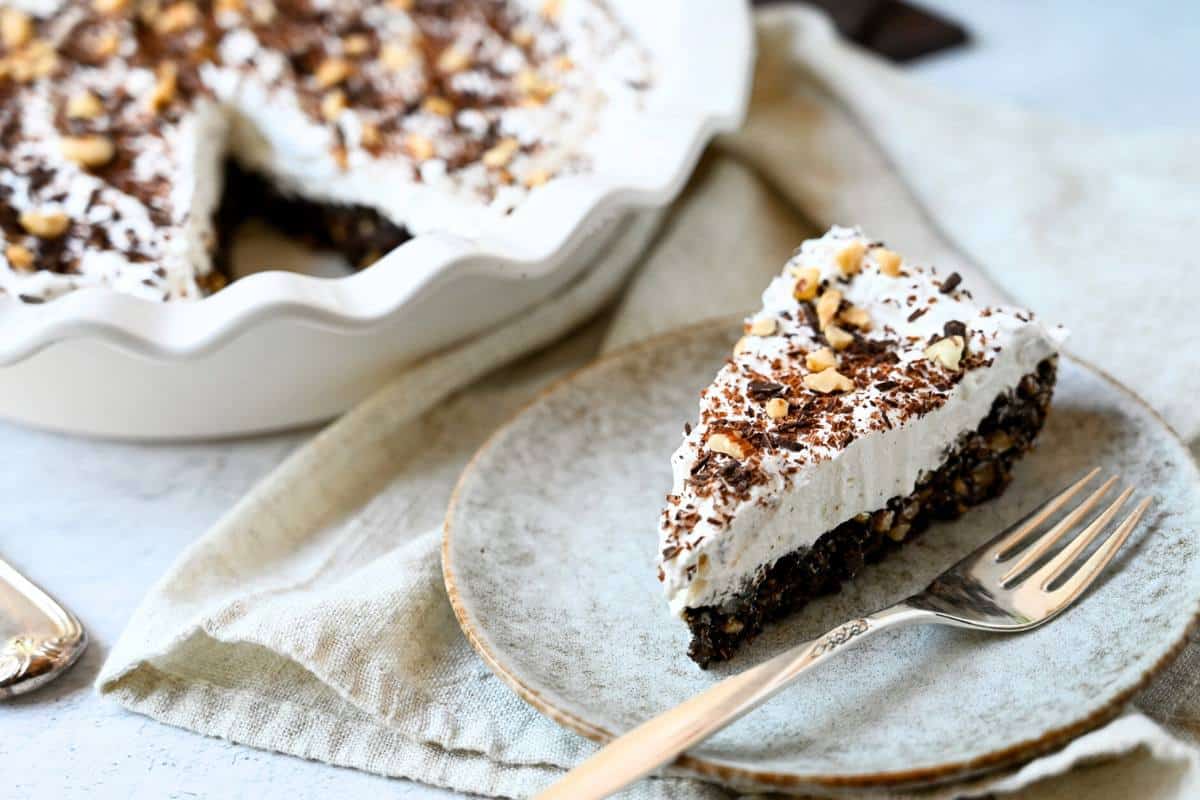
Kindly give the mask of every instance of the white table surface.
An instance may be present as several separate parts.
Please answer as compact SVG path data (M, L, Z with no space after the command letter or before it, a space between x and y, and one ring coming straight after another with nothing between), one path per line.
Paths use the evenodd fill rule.
M119 798L142 797L345 797L349 796L452 797L450 793L240 746L162 725L97 697L90 687L109 649L146 589L188 544L311 432L201 445L140 446L63 438L0 423L0 447L7 464L0 472L0 554L78 613L92 636L89 650L69 674L40 692L0 706L0 797ZM982 98L999 100L1126 130L1200 126L1195 80L1200 71L1200 5L1190 0L1113 4L1084 0L979 2L975 0L924 0L965 22L974 34L974 46L921 61L911 69L929 82ZM1089 780L1107 797L1133 796L1128 764L1091 769ZM1169 786L1172 774L1159 770L1154 780ZM1049 797L1054 790L1044 787L1028 796ZM1150 787L1139 781L1139 796Z

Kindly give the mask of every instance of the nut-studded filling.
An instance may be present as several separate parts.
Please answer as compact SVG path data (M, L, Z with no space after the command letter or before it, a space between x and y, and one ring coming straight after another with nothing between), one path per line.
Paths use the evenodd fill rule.
M1048 412L1056 376L1056 360L1041 361L1036 371L1023 377L1016 388L999 396L994 400L989 414L976 430L963 436L937 469L924 475L909 495L890 499L883 508L858 515L821 536L810 546L784 556L763 572L737 596L721 605L685 609L684 617L692 633L689 656L702 666L729 658L737 648L760 633L765 624L798 610L815 597L835 591L868 563L876 561L926 529L933 521L955 519L971 507L1001 494L1008 485L1015 461L1030 450Z

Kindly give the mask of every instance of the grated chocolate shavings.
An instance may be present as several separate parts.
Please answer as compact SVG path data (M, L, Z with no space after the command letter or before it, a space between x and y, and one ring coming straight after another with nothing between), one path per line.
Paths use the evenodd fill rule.
M960 273L956 272L952 272L941 285L939 291L943 294L948 294L952 292L961 284L962 280Z
M751 380L747 387L747 392L751 398L759 401L781 396L786 393L787 389L785 385L768 381L760 380Z

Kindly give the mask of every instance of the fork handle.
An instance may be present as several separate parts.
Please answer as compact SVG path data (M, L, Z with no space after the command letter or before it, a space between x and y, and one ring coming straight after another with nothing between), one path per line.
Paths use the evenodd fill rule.
M929 619L930 613L901 603L870 615L846 622L755 667L721 681L703 692L616 739L538 796L537 800L587 800L606 797L668 762L769 699L811 667L887 628L916 623Z

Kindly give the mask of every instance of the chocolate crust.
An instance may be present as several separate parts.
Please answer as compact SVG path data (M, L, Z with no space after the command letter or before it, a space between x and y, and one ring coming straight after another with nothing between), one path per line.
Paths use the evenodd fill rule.
M844 582L854 577L867 564L878 560L924 531L935 520L954 520L970 508L1000 495L1011 481L1011 470L1017 459L1030 450L1046 419L1056 378L1057 358L1048 358L1021 379L1017 387L996 397L989 413L974 432L965 434L938 469L925 475L911 495L889 499L884 508L859 515L822 535L813 545L785 555L772 565L744 593L720 605L684 609L684 619L693 635L687 654L702 667L730 658L740 646L754 639L766 624L799 610L814 598L838 591Z
M225 187L218 217L221 245L217 265L228 276L228 254L233 232L239 224L250 218L260 218L283 233L313 247L333 250L341 254L357 268L365 268L412 237L406 229L393 223L373 209L362 206L340 205L315 202L282 193L260 174L242 169L230 160L225 167Z

